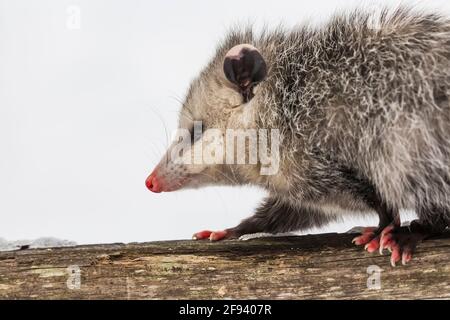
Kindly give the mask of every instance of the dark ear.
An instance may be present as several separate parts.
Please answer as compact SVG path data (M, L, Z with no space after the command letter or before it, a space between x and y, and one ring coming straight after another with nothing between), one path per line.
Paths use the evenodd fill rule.
M267 68L265 60L256 48L248 44L242 44L236 46L229 50L225 57L223 68L226 78L231 82L238 86L240 91L244 98L244 102L247 102L254 96L253 91L254 86L263 80L267 74Z

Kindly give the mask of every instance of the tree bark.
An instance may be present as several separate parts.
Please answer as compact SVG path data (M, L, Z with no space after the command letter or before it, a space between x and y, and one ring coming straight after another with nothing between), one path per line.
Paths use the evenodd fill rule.
M0 298L26 299L229 299L401 299L418 298L423 299L450 298L450 232L441 237L426 241L418 247L412 262L405 266L390 267L388 255L370 254L351 244L352 234L328 234L286 237L263 238L244 241L228 241L213 243L206 241L168 241L145 243L93 245L46 249L30 249L0 253Z

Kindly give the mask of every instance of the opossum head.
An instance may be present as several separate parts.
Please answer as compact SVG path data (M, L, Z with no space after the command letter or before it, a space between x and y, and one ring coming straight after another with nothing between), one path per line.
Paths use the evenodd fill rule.
M160 162L146 180L146 186L153 192L173 191L183 188L190 188L208 185L222 185L250 183L259 176L262 165L258 155L256 161L253 157L255 149L260 145L254 138L259 139L257 115L258 108L257 97L259 88L267 73L267 67L266 62L259 50L250 44L241 44L225 50L219 50L211 62L192 83L182 107L180 114L178 131L173 142Z

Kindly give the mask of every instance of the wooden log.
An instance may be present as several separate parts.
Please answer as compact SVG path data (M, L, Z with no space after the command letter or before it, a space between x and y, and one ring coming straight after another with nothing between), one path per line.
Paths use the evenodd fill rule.
M32 249L0 253L0 298L55 299L220 299L228 298L251 299L404 299L412 298L433 299L450 298L450 234L427 241L419 246L412 262L406 266L390 267L388 254L383 255L365 253L362 248L351 244L352 234L329 234L287 237L263 238L246 241L229 241L213 243L206 241L171 241L144 243L95 245L46 249Z

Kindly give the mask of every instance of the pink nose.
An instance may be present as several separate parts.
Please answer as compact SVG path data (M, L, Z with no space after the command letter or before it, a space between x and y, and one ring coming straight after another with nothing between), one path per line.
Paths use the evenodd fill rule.
M153 192L158 193L162 192L162 189L161 184L158 180L154 172L146 179L146 185L149 190Z

